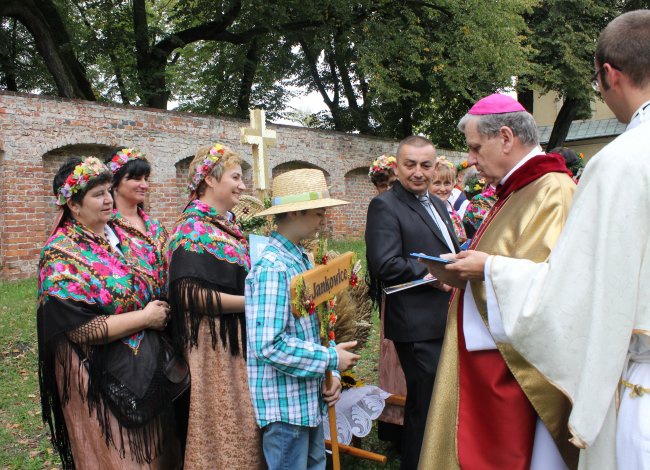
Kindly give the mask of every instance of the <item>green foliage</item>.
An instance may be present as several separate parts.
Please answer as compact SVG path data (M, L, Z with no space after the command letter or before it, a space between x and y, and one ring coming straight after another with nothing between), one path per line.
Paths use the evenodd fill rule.
M56 94L56 87L41 57L37 52L34 39L23 24L12 18L0 18L0 88L16 91L32 93Z
M538 3L526 19L530 32L525 42L532 50L530 74L525 74L520 77L520 87L535 87L544 92L557 91L561 97L577 99L578 107L576 118L587 119L591 116L590 103L595 98L590 83L590 79L593 73L593 58L597 39L600 32L620 11L616 3L606 0L545 0Z
M143 0L43 0L52 2L69 32L76 57L82 63L97 99L165 108L172 99L181 110L245 118L250 107L263 107L271 119L280 117L297 90L318 91L329 110L308 116L291 110L289 116L309 126L401 138L412 133L423 133L443 147L459 148L465 145L455 125L476 98L512 86L513 77L517 77L519 90L557 91L579 107L577 117L588 117L592 93L589 87L593 52L599 31L621 10L642 6L644 1L611 2L607 0L502 0L497 2L434 0L429 1L407 0L324 0L319 2L246 0L169 0L163 3ZM57 92L26 27L12 19L0 22L0 40L0 86L23 91Z

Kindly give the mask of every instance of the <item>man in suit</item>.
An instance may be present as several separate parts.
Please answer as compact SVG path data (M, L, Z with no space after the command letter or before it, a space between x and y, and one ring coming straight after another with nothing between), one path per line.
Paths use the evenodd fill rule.
M408 254L418 252L434 255L460 251L446 208L441 201L429 195L427 190L435 171L437 151L430 140L418 136L410 136L399 143L397 154L397 180L391 189L374 198L369 205L365 235L369 276L372 284L377 287L394 285L423 278L427 275L426 267ZM450 296L448 287L441 284L428 284L386 296L384 314L384 336L393 341L406 379L407 388L402 449L401 469L416 469L446 324L446 314Z

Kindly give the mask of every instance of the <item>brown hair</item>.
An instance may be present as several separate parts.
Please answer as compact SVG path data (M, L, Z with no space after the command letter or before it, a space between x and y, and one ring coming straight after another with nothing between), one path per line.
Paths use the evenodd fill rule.
M611 21L601 33L598 40L595 56L596 66L601 67L606 63L608 63L628 76L635 87L644 88L650 81L650 10L637 10L623 14Z
M242 164L242 159L239 154L228 147L224 147L224 155L222 156L214 167L210 175L220 182L225 169L226 170ZM212 147L211 145L198 148L192 161L189 166L189 181L191 181L195 173L196 169L204 160ZM196 192L199 197L204 195L206 186L204 179L199 185Z

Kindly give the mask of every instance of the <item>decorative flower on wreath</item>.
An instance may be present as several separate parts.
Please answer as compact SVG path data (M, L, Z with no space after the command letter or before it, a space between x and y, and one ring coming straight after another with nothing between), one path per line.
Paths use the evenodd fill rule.
M295 308L299 313L295 316L299 318L300 317L314 314L316 310L316 306L314 300L314 298L304 280L303 280L301 275L299 280L296 284L296 296L292 303Z
M326 253L327 253L327 239L324 237L319 237L318 244L315 250L314 260L317 265L326 265L329 260L329 258Z
M111 172L115 173L121 169L124 165L130 161L138 159L143 159L145 158L143 154L137 150L128 148L123 148L116 153L111 159L109 165Z
M397 161L395 156L386 155L382 155L373 161L369 169L368 175L370 179L375 173L384 172L394 172L396 168Z
M191 181L188 185L188 190L191 194L196 192L200 184L213 170L215 166L224 154L226 149L221 144L217 143L210 149L208 154L200 165L197 166Z
M440 164L444 165L452 169L455 169L455 165L444 156L441 156L437 158L437 163Z
M470 166L467 160L464 160L456 165L455 167L457 172L458 172L462 171L466 169Z
M352 269L349 282L350 286L354 288L358 285L359 278L359 274L362 268L361 263L360 261L356 261Z
M64 183L58 190L56 204L61 207L65 205L70 198L75 194L83 190L88 185L89 181L95 178L101 174L109 172L109 170L97 157L86 157L82 162L75 167L73 171L66 179Z

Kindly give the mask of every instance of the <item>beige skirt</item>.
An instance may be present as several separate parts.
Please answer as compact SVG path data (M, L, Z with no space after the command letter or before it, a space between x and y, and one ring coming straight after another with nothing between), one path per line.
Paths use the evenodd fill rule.
M199 328L198 345L185 353L191 372L191 388L189 418L185 458L185 470L213 468L211 469L257 470L265 467L261 441L261 432L256 423L248 387L246 363L242 355L233 356L222 344L220 338L213 351L208 323L204 321ZM240 339L240 351L244 350Z
M406 397L407 393L405 377L399 361L393 341L384 337L384 321L385 315L384 308L385 302L382 301L381 309L380 338L379 377L379 387L389 393ZM404 419L404 408L401 406L387 404L378 420L385 422L399 425L403 425Z

